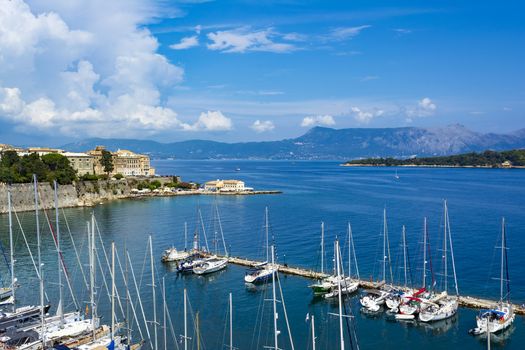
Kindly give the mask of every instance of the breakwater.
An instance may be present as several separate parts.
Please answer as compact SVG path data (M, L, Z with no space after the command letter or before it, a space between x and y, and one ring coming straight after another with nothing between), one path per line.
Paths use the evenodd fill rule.
M308 269L297 267L292 267L288 265L277 264L279 272L284 274L293 275L316 280L330 276L328 274L324 274ZM488 309L493 307L498 302L496 301L482 298L467 296L459 296L458 301L461 307L477 309ZM230 263L242 266L253 267L262 263L262 262L239 257L229 257L228 259ZM382 282L359 279L359 288L372 289L378 288L385 283ZM516 314L521 315L525 315L525 307L514 304L513 306ZM392 286L395 288L404 288L400 286Z

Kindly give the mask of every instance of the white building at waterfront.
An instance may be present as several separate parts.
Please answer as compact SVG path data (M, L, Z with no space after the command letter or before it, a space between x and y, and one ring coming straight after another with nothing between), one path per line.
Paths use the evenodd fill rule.
M224 180L216 179L218 180L210 181L206 182L204 188L206 191L221 192L240 192L245 191L250 189L245 186L245 182L238 180Z

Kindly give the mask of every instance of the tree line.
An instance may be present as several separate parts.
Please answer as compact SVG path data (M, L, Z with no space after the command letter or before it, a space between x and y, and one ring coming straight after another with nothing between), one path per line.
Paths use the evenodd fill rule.
M509 162L513 166L525 166L525 150L519 149L520 150L500 151L501 152L487 150L479 153L474 152L456 155L446 156L427 157L402 159L394 158L372 158L353 160L345 163L349 165L364 165L387 166L405 166L409 165L418 166L468 166L491 167L502 167L504 162Z

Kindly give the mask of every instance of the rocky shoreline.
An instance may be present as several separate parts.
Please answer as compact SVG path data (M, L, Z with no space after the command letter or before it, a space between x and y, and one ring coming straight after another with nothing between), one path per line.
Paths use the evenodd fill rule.
M137 179L122 179L116 180L79 181L69 185L59 185L57 194L60 208L81 207L90 207L108 201L126 199L136 199L152 197L165 197L195 195L245 195L278 194L282 191L254 191L232 192L215 192L199 190L184 190L173 192L163 192L135 193L131 190L137 185ZM29 183L22 184L12 184L11 189L12 207L18 212L34 210L34 193L33 184ZM49 209L54 208L54 193L52 184L48 183L39 183L38 187L40 207L44 209ZM7 191L8 185L4 183L0 183L0 214L8 212ZM169 182L172 178L164 178L160 177L154 179L163 182Z

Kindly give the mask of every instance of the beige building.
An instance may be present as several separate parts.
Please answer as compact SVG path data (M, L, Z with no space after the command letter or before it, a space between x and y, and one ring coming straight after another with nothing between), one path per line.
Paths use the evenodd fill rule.
M241 192L246 190L244 182L239 180L218 180L213 181L209 181L205 183L205 190L209 191L224 192Z
M149 156L135 153L128 150L119 150L113 153L112 152L114 169L111 175L120 174L127 176L151 176L155 175L155 169L150 166L150 160ZM95 173L98 175L105 174L103 166L99 163L102 156L102 152L106 148L103 146L97 146L95 149L87 152L93 159Z
M65 152L61 154L67 157L69 161L71 166L77 171L78 177L87 174L94 174L94 158L86 153Z

